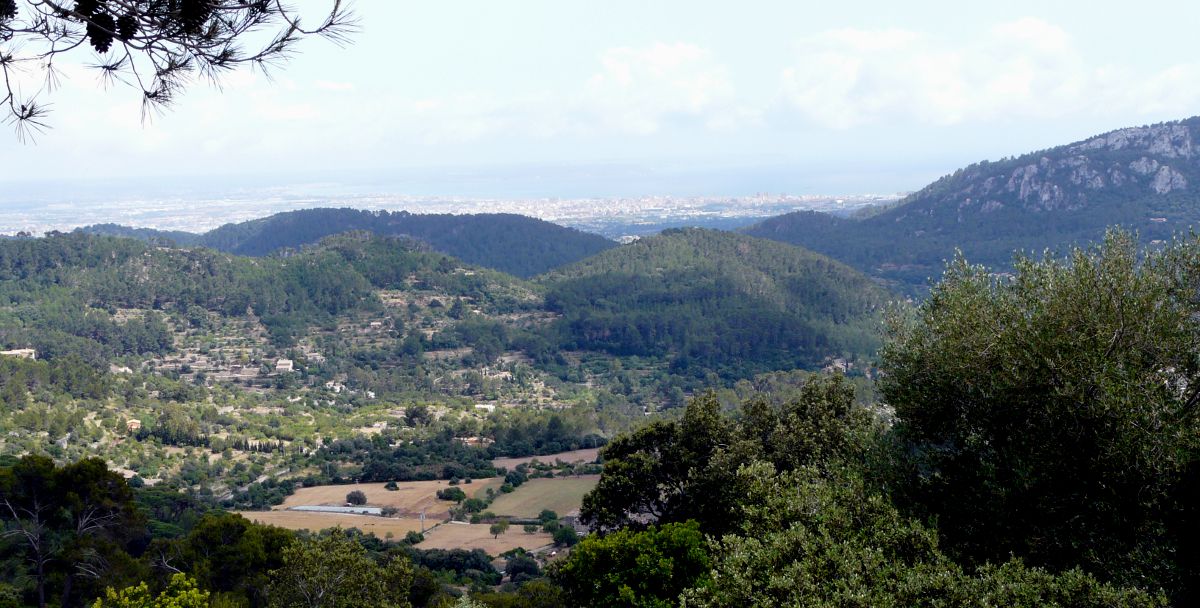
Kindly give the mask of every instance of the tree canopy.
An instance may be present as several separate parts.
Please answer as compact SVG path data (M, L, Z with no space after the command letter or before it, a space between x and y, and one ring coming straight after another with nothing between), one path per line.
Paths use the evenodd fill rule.
M1140 254L1132 234L1111 232L1102 245L1076 250L1067 259L1019 260L1013 277L999 277L960 259L951 264L944 278L911 318L896 318L883 357L886 372L880 388L899 419L898 434L911 452L905 498L922 514L937 518L951 549L972 560L994 560L1012 554L1052 567L1082 566L1118 579L1170 581L1177 546L1168 523L1177 515L1186 472L1194 467L1200 445L1200 328L1197 290L1200 279L1200 239L1182 239L1160 251Z

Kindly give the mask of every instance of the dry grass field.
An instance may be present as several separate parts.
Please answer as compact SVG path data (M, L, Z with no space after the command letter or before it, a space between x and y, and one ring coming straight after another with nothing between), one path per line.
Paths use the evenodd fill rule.
M525 518L535 517L544 509L551 509L561 516L581 507L583 496L597 484L599 475L587 475L578 477L530 479L510 493L501 495L487 508L498 515Z
M552 464L559 460L567 463L584 462L593 462L597 459L599 450L598 448L591 448L571 451L548 455L513 458L499 458L492 461L493 466L502 467L511 470L520 464L528 463L534 460L538 460L547 464Z
M258 523L276 526L291 530L303 530L318 531L332 527L357 528L365 533L373 534L379 538L386 538L389 531L396 538L401 538L409 531L421 531L421 522L414 518L388 518L366 515L286 511L265 511L263 512L239 512L243 516ZM431 519L427 521L427 527L431 527L439 521Z
M384 488L385 483L372 483L318 486L298 489L280 505L272 508L276 510L284 510L298 506L340 506L344 504L346 495L356 489L367 495L367 506L397 508L402 517L416 517L424 509L428 520L439 521L448 516L448 511L455 503L436 499L436 491L450 487L446 480L428 481L397 482L398 490L391 491ZM486 480L476 480L471 484L458 485L469 497L482 496L488 486L497 489L504 482L500 477Z
M416 546L421 549L482 549L490 555L495 556L515 548L520 547L530 550L552 544L553 540L550 535L539 531L534 534L526 534L520 526L512 525L507 532L494 539L489 530L490 524L467 524L450 523L441 525L425 534L425 541Z

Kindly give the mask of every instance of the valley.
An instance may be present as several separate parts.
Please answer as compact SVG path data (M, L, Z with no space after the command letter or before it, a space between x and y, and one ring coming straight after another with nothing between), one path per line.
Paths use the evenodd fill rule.
M10 132L0 162L0 608L1164 608L1200 605L1200 115L1200 63L1191 60L1200 5L1173 0L1121 8L1035 1L949 8L926 3L472 2L0 0L0 120Z
M903 333L897 322L943 302L920 287L918 276L939 272L957 250L988 263L988 289L1005 289L1014 268L1001 259L1023 242L1054 249L1094 241L1105 223L1126 219L1146 229L1137 237L1152 250L1170 251L1171 230L1190 220L1190 122L1108 135L1063 149L1077 155L1056 165L1050 150L1030 170L1029 157L971 166L895 204L855 215L787 214L738 231L676 227L622 243L511 215L437 216L324 209L289 212L195 235L101 225L68 233L0 238L0 463L19 466L37 453L67 464L97 457L137 494L162 541L200 543L206 526L250 526L327 538L346 528L366 546L397 547L448 585L495 585L499 556L548 564L569 555L582 534L640 527L642 520L696 521L721 534L737 529L726 487L749 493L746 449L787 470L797 458L819 463L889 429L898 414L884 392L906 399L883 369ZM1064 166L1090 172L1103 161L1107 176L1071 192L1055 182ZM1153 152L1166 184L1128 177ZM1028 187L995 186L1019 173ZM945 276L972 272L956 261ZM980 192L1000 202L975 205ZM705 498L672 502L696 490ZM1126 237L1110 231L1109 248ZM716 441L717 452L692 441ZM1001 313L978 314L979 324Z

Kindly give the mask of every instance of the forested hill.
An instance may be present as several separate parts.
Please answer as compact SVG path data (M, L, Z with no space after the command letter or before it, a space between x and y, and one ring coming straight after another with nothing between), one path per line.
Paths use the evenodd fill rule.
M999 161L975 164L942 178L883 213L860 220L835 218L813 212L798 212L770 219L744 230L748 234L803 246L826 254L872 274L909 284L924 284L928 277L940 275L943 263L959 247L971 261L1000 266L1010 263L1014 250L1040 252L1047 248L1061 250L1069 244L1099 240L1108 226L1120 225L1136 230L1144 241L1163 240L1200 222L1200 117L1176 122L1118 130L1072 144Z
M249 258L203 249L192 250L157 247L133 240L76 233L0 241L0 344L9 347L34 347L43 357L76 356L95 365L120 356L171 352L173 346L160 312L169 311L194 319L209 313L230 317L252 314L259 319L276 345L288 346L310 326L349 312L379 310L378 289L409 290L414 285L454 296L474 296L484 308L517 305L498 301L521 289L520 280L501 273L468 266L412 241L360 232L335 236L287 257ZM132 319L123 319L120 311L149 311Z
M616 355L671 356L676 372L717 370L722 376L737 377L755 371L815 366L836 355L852 358L872 354L876 346L876 314L888 295L867 277L838 262L803 249L728 232L699 229L671 230L606 252L539 278L547 287L546 308L563 315L554 325L560 348L606 351Z
M222 226L202 235L141 231L113 225L90 226L81 230L86 232L146 239L161 238L185 246L198 245L240 255L261 256L286 248L296 248L342 232L361 230L388 236L408 236L428 243L437 251L473 264L506 272L518 276L529 277L585 258L617 245L608 239L534 218L512 214L486 214L466 215L432 214L323 208L286 212L255 220Z
M148 242L186 247L198 245L203 235L182 231L170 231L147 228L137 228L111 223L92 225L78 229L77 232L94 235L136 239Z

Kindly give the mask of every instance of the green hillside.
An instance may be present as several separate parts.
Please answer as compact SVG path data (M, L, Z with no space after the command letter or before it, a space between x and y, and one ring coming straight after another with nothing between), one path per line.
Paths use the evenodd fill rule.
M875 316L887 295L863 275L829 258L798 248L726 232L698 229L671 230L606 252L538 279L547 287L546 308L561 315L550 331L560 348L602 351L621 356L668 357L677 372L716 370L723 376L741 376L764 370L815 366L833 357L855 358L871 355L876 347Z
M515 306L512 286L521 281L501 273L468 267L417 242L358 233L336 236L287 257L248 258L202 249L191 250L157 247L139 241L74 233L35 239L0 240L0 340L11 347L31 346L47 356L73 354L94 362L114 357L168 351L171 343L165 327L153 313L130 320L115 318L121 308L198 315L202 310L228 317L255 314L278 345L288 345L310 325L327 322L348 311L379 309L378 289L404 289L411 285L429 286L449 295L478 296L481 302L507 307Z

